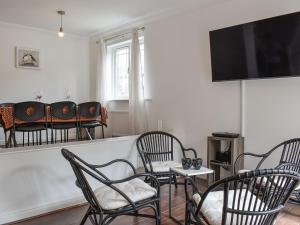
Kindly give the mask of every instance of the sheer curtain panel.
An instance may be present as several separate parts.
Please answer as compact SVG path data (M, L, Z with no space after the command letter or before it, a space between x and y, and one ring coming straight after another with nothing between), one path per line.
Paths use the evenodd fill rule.
M140 47L138 30L136 28L132 33L131 57L131 68L129 78L129 122L130 130L132 135L144 133L147 127L146 119L145 104L144 94L143 79L141 71L141 60Z

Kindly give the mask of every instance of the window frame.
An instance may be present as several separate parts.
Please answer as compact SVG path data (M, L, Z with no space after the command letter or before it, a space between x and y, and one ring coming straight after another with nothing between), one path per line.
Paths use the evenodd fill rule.
M128 70L127 68L128 76L128 86L129 84L129 77L131 61L131 43L129 42L114 46L116 47L112 47L111 63L112 69L111 68L112 76L111 88L112 92L112 100L129 100L129 91L128 92L128 96L117 96L116 88L117 84L117 78L116 68L117 70L116 64L117 58L116 60L117 55L117 51L128 48ZM127 88L129 89L129 87Z
M132 43L131 39L127 39L129 40L125 40L118 42L116 42L106 46L107 50L109 49L109 54L108 54L110 63L108 64L110 68L109 70L110 76L110 85L109 85L111 89L110 92L110 101L129 101L130 89L130 81L131 61L131 53ZM116 89L117 85L116 72L117 66L116 68L116 63L117 51L128 47L128 56L129 54L128 63L128 96L117 96ZM144 35L139 36L140 45L144 45ZM143 89L144 87L144 76L145 74L143 72ZM145 68L145 64L144 62L144 66Z

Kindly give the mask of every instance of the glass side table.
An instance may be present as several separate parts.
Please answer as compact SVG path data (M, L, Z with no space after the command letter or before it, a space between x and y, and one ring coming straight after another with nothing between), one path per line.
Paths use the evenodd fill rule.
M190 177L195 181L197 176L204 175L208 175L206 176L212 175L213 177L213 183L215 180L215 171L211 169L207 168L203 166L198 170L192 168L187 170L185 170L181 167L183 166L177 166L175 167L170 167L170 171L176 174L176 175L184 177L184 179ZM173 220L176 223L182 225L183 223L183 222L178 220L174 217L172 215L172 209L171 196L171 192L172 180L170 176L169 181L169 218ZM186 222L187 221L184 221L184 225ZM195 191L194 189L193 192ZM186 211L185 214L187 213ZM185 217L186 219L186 214Z

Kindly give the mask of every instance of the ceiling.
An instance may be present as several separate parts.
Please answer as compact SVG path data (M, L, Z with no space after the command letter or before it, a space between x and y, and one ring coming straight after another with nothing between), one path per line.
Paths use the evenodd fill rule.
M143 18L152 17L177 11L191 9L197 7L202 7L220 2L225 0L21 0L0 0L0 21L10 23L18 24L37 28L57 31L60 20L56 10L66 10L66 15L63 19L65 32L82 36L89 36L95 33L102 32Z

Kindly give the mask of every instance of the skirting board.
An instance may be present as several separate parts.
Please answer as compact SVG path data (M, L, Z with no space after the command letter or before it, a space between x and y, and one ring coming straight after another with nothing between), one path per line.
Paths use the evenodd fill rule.
M24 220L24 219L33 217L48 213L70 207L86 203L85 199L82 197L77 197L75 198L74 198L62 201L50 203L42 205L32 208L24 209L22 210L9 212L0 214L0 224L10 223L15 221Z

